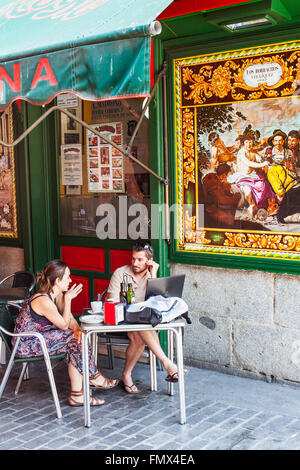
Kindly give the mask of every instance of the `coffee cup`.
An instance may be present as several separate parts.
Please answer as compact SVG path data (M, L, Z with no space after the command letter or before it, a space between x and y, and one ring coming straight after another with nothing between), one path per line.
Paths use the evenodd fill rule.
M100 301L95 301L91 302L91 307L92 311L94 314L99 313L103 312L102 311L102 302Z

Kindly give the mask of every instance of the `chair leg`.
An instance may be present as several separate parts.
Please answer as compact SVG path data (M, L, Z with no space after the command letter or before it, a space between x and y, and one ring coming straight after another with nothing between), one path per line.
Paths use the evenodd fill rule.
M5 388L10 374L14 364L14 359L19 342L19 337L16 342L15 346L13 350L9 361L3 378L0 387L0 399L2 396Z
M15 391L15 395L17 395L19 391L22 381L25 376L26 372L28 368L28 363L24 362L22 365L22 370L19 377L17 385Z
M92 336L91 343L92 351L94 358L96 366L97 366L98 358L98 334L96 333L94 333L90 336Z
M108 367L109 369L113 369L114 367L114 356L113 349L112 345L111 340L110 338L106 338L107 347L108 359Z
M62 414L58 397L54 378L50 360L49 355L44 353L44 358L48 374L51 389L56 409L57 418L59 419L62 418Z

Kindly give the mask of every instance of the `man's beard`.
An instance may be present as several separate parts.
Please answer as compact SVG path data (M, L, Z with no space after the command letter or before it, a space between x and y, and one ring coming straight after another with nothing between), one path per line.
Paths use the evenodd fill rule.
M147 266L143 267L145 268L140 268L132 267L133 272L137 274L139 274L145 272L146 272L147 268Z

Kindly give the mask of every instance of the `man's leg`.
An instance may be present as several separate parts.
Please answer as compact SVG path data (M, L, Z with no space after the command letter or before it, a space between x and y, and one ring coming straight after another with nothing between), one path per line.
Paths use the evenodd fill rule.
M148 347L162 364L166 371L168 375L172 375L177 372L177 367L165 354L161 347L157 333L154 331L140 331L139 334L142 340Z
M122 380L124 386L127 386L126 391L130 393L137 393L138 391L137 386L133 385L132 374L133 369L144 350L145 344L141 337L139 332L129 332L128 336L130 340L130 343L127 349L126 354L125 366L123 372L121 380Z

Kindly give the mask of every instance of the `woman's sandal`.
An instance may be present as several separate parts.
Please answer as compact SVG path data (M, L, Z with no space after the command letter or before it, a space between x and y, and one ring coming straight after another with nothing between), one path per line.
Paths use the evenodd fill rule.
M107 390L113 388L118 385L119 381L118 379L110 379L105 377L98 371L94 376L90 377L89 384L91 389L96 389ZM100 385L96 383L94 381L100 377L104 378L103 379L103 383Z
M76 407L83 406L83 402L76 400L76 398L82 397L83 399L83 392L82 390L80 391L71 391L71 394L68 400L69 405L72 406ZM90 397L90 406L99 406L104 404L105 402L105 400L93 397Z

